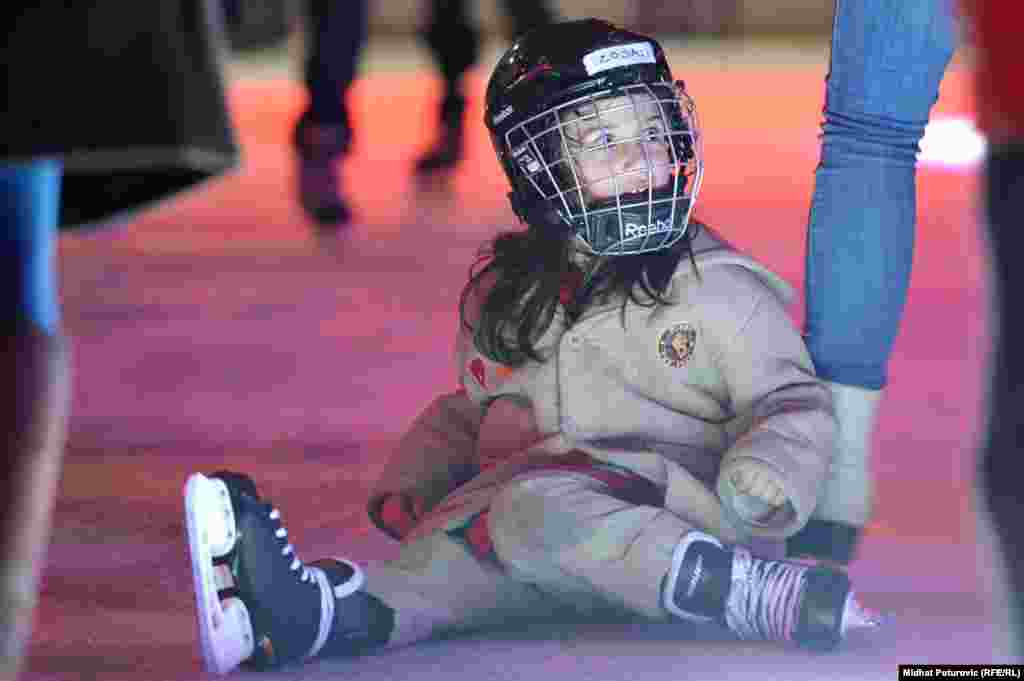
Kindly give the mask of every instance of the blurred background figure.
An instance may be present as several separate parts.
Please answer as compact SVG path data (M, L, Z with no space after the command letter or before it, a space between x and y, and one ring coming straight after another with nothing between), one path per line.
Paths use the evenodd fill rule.
M977 99L978 125L989 138L983 174L982 196L988 228L988 254L991 264L991 285L994 290L994 350L988 362L989 383L987 432L980 458L980 492L1000 546L1008 580L1013 651L1018 661L1024 658L1024 502L1018 482L1024 477L1024 459L1020 456L1024 419L1019 399L1020 386L1024 385L1024 364L1019 349L1024 343L1024 332L1014 297L1024 289L1022 274L1015 274L1016 254L1024 249L1020 225L1024 207L1024 96L1020 88L1020 74L1024 64L1024 54L1019 47L1019 30L1024 23L1024 8L1015 0L961 0L960 4L968 21L968 35L974 42L974 83Z
M290 2L274 0L220 0L224 13L227 35L232 48L238 50L257 49L270 46L287 39L292 27L293 12Z
M350 222L352 214L341 188L339 161L350 150L353 134L348 99L349 89L355 77L360 53L367 39L368 25L368 8L365 0L306 0L304 23L306 30L304 76L308 97L307 106L294 127L293 142L298 159L298 192L301 205L313 220L323 226L340 226Z
M738 0L676 0L670 3L666 3L659 0L638 0L631 5L630 26L637 30L659 32L665 32L667 26L674 33L696 36L720 37L735 29L739 11Z
M431 0L428 21L422 35L440 70L444 83L444 89L438 113L439 126L436 138L426 153L416 161L417 172L427 173L452 167L462 158L466 99L462 78L466 71L478 61L481 43L481 34L470 18L466 0ZM501 0L501 5L509 21L512 36L518 36L533 28L551 23L556 17L546 0Z
M0 261L3 332L0 378L4 393L0 427L7 437L0 467L0 655L0 678L11 679L18 672L32 624L64 449L70 391L69 343L62 330L55 260L58 232L76 227L104 225L219 175L236 165L239 156L222 83L223 25L220 6L201 0L171 0L157 3L18 3L4 13L7 34L0 53L6 105L0 117L5 149L0 164Z

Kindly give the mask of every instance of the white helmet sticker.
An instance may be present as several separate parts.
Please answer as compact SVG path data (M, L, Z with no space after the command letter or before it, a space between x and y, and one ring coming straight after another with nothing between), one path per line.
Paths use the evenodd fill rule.
M541 171L541 167L540 163L529 149L529 143L521 145L512 151L513 157L518 163L521 169L528 174L533 174Z
M514 109L510 104L492 118L492 125L498 125L512 114L514 113Z
M644 63L656 63L654 50L651 44L646 42L640 42L599 49L584 56L582 60L589 76L614 68Z

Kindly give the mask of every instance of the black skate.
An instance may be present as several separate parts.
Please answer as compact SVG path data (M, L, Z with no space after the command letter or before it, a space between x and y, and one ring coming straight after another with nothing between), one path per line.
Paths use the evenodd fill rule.
M329 643L338 649L337 639L342 639L343 652L360 653L359 644L370 641L367 629L373 621L375 599L360 591L365 579L358 565L346 560L320 561L305 565L295 555L277 510L260 500L252 480L242 474L219 472L208 477L198 473L189 476L185 488L186 521L195 590L201 648L207 671L224 675L244 663L254 668L269 668L315 656Z
M324 159L300 159L298 171L300 204L308 215L321 227L341 227L352 221L352 212L340 188L340 176L336 162Z
M352 143L351 127L346 119L341 125L326 125L314 123L307 114L300 119L293 134L293 142L298 158L298 187L299 203L307 214L322 228L341 227L352 220L352 212L342 191L339 164L342 158L347 155Z
M727 549L714 537L697 531L690 531L675 549L673 564L663 589L663 604L670 613L684 619L721 622L742 639L784 641L821 651L834 649L849 632L858 629L875 629L883 623L881 617L863 607L856 598L845 573L825 567L813 567L790 562L755 558L743 547Z

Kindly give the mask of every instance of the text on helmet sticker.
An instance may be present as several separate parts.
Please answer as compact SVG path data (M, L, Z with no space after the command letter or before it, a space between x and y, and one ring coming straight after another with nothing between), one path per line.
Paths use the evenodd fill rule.
M492 118L492 125L498 125L512 114L514 113L514 108L510 105L508 105Z
M615 46L596 50L584 56L582 60L589 76L614 68L644 63L656 63L653 47L649 42L639 42Z
M528 174L538 173L541 169L541 165L530 151L529 143L518 146L512 151L513 157L518 163L521 169Z

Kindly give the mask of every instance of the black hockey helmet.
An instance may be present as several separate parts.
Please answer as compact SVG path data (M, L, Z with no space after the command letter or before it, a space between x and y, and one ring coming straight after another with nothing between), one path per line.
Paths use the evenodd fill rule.
M486 90L485 119L499 160L511 184L510 200L517 215L529 224L537 219L565 223L592 254L625 255L666 249L685 235L700 185L703 165L695 108L682 83L674 80L661 46L651 38L594 18L540 26L517 39L496 65ZM632 152L635 162L628 166L620 157ZM586 131L583 141L574 131Z

